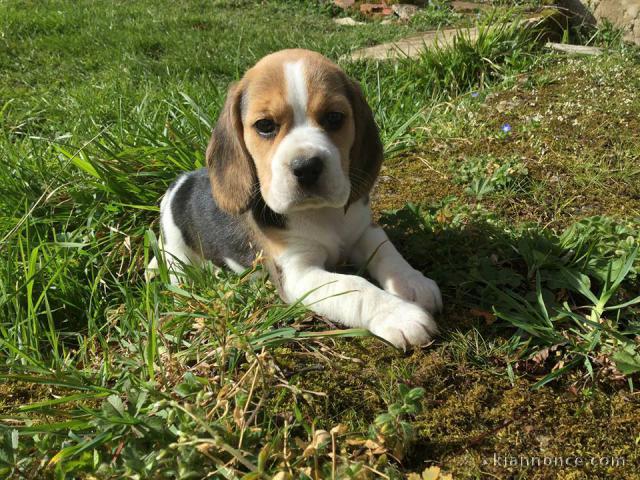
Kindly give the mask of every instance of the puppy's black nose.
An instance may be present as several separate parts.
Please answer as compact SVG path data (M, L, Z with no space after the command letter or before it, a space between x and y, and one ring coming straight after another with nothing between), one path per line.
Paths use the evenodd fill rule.
M292 170L300 185L304 187L309 187L316 183L323 169L323 162L321 158L317 157L312 157L310 158L300 158L293 161L291 165Z

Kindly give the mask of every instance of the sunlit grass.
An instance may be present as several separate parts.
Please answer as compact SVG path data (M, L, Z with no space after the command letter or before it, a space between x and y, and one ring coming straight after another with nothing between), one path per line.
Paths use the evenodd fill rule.
M366 478L380 472L393 479L418 466L427 437L418 421L427 403L426 383L412 384L418 364L359 329L346 330L310 316L300 304L284 305L257 265L238 275L212 268L190 269L182 286L168 286L166 271L150 282L144 280L144 266L157 251L157 207L160 196L179 172L202 166L204 148L229 84L265 52L291 46L314 48L336 59L351 48L413 32L425 19L398 28L374 24L351 30L335 27L326 9L313 2L242 2L170 4L19 3L1 6L8 21L3 27L0 123L0 325L1 379L0 472L9 476L73 478L89 474L100 478L157 477L201 478L206 471L216 478L287 478L285 473L304 478ZM484 202L516 195L535 197L540 187L514 157L469 156L462 167L451 158L452 172L463 193L432 206L404 206L404 198L381 218L406 256L442 284L448 307L441 321L446 334L432 350L492 376L539 386L575 373L592 381L610 376L633 389L638 361L637 259L638 221L600 216L580 221L560 232L522 225L492 213ZM360 80L378 119L388 159L398 161L438 135L465 136L470 91L485 94L512 85L523 72L538 77L537 65L549 61L533 43L536 31L485 27L478 45L461 36L453 47L429 51L415 62L343 64L351 75ZM348 383L373 367L370 399ZM448 320L471 312L486 320L460 330ZM335 367L339 361L357 366L349 379ZM632 161L611 175L635 175ZM606 177L606 165L592 169ZM495 139L508 141L496 128Z

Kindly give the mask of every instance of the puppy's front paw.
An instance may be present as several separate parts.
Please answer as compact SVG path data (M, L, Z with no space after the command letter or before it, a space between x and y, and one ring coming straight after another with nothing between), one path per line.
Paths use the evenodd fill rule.
M385 282L384 288L389 292L408 301L413 302L423 307L433 313L442 310L442 299L439 287L432 279L425 277L420 271L413 269L399 272L391 275Z
M404 350L412 346L418 346L429 342L438 331L436 323L428 312L426 312L416 305L404 302L398 304L394 301L390 308L384 308L380 310L370 325L370 331L376 335L386 340L395 346Z

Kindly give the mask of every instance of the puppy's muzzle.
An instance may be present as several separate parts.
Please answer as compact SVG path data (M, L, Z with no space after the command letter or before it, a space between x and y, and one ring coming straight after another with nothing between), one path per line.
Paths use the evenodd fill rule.
M317 183L324 168L324 161L319 157L315 156L310 158L297 158L291 162L291 167L293 174L296 178L300 186L304 188L312 187Z

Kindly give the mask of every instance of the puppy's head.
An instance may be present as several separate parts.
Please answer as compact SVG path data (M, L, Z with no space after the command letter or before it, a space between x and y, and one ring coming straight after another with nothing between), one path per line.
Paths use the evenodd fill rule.
M313 208L346 206L367 193L373 185L382 161L382 147L373 115L357 83L350 80L340 68L318 53L302 50L283 50L263 58L229 89L225 105L214 130L206 154L214 198L221 209L236 215L247 210L257 195L261 195L265 202L274 212L282 214Z

